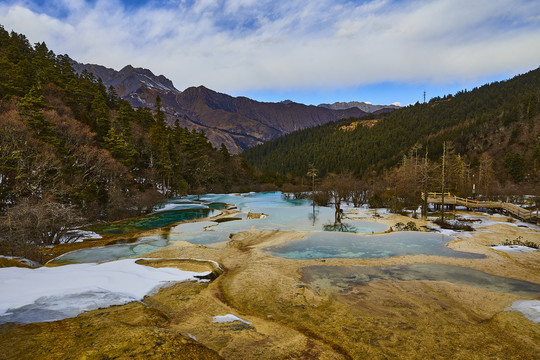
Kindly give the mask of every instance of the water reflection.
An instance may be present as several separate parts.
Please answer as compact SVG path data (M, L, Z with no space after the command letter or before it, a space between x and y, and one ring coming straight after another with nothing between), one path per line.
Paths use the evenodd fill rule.
M319 212L316 208L314 204L313 203L313 207L312 212L308 213L308 218L311 222L314 227L317 222L317 220Z
M361 236L356 234L336 232L316 232L308 234L304 238L273 247L265 249L271 255L292 259L337 258L382 258L405 255L433 255L463 258L485 258L485 255L455 251L447 247L446 243L453 241L451 237L436 233L414 232L410 231L368 236Z
M359 232L357 228L356 227L352 225L347 223L341 222L341 223L334 224L336 223L331 223L327 224L323 227L325 231L346 232L354 233Z
M173 241L187 241L195 244L208 245L229 240L230 235L255 228L263 230L306 231L315 231L320 232L324 230L324 224L330 223L334 218L334 210L328 207L316 207L307 200L285 198L280 191L265 193L233 194L211 194L201 195L199 200L194 196L170 200L160 209L153 214L111 223L91 226L87 229L103 235L113 235L130 234L130 239L118 240L115 244L102 248L85 249L73 252L56 259L55 262L87 262L113 260L140 256L168 245ZM209 221L181 223L179 222L218 215L220 209L226 208L229 203L245 213L236 214L237 221ZM362 233L382 232L388 229L386 225L360 220L351 220L347 230ZM161 229L162 235L149 237L134 237L135 233L154 229ZM245 219L248 211L267 214L267 217L259 219Z
M439 281L447 281L455 284L472 286L494 291L536 296L540 295L540 284L490 274L477 270L460 266L440 264L414 264L410 265L375 266L370 267L348 266L310 266L302 269L302 281L315 285L329 284L341 291L349 291L355 286L361 286L373 281L383 280L396 281L414 281L418 280Z

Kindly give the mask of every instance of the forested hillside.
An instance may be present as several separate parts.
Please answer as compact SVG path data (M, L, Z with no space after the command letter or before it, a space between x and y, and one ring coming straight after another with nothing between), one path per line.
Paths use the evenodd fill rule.
M134 109L125 101L118 98L112 88L107 88L89 72L75 73L67 56L55 55L43 42L31 46L23 34L9 33L0 26L0 248L13 245L16 238L20 248L31 242L56 243L63 231L71 226L101 219L111 220L148 211L162 198L196 191L227 191L248 181L250 176L241 159L231 156L226 149L216 150L210 145L204 133L166 125L159 97L155 109L142 108Z
M373 179L385 171L403 163L403 158L413 150L417 157L423 157L427 149L428 158L433 161L440 161L443 149L443 142L447 143L454 156L459 156L466 167L470 177L477 173L481 164L489 163L490 172L497 174L497 182L502 186L509 184L537 183L540 161L540 68L506 81L497 82L467 91L432 99L427 103L420 103L385 114L364 117L360 119L349 119L295 132L247 150L243 154L249 164L265 172L270 179L277 173L304 177L311 167L315 167L319 174L351 172L354 176Z

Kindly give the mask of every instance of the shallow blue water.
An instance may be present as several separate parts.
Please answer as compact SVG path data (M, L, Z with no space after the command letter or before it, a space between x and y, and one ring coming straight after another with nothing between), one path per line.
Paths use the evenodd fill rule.
M80 263L86 263L117 260L129 258L138 256L152 252L169 245L169 240L163 238L155 237L153 238L139 239L135 239L133 243L109 245L101 247L96 247L77 250L62 255L50 261L50 263L57 264Z
M260 219L254 219L221 223L212 230L219 231L226 231L232 233L237 233L248 230L252 227L263 230L302 231L324 231L324 226L333 223L334 217L334 209L323 207L316 208L315 217L311 206L305 206L298 205L291 207L252 207L252 212L265 214L267 217ZM347 224L350 231L354 232L363 233L383 232L388 229L388 226L381 224L372 222L357 220L347 220Z
M207 194L200 197L202 202L222 202L235 205L241 211L266 214L266 218L222 223L211 230L218 231L224 231L232 233L237 233L251 229L252 227L263 230L304 231L324 231L324 226L334 223L334 209L329 207L312 207L310 201L303 199L297 200L285 198L281 192L267 192L265 193L233 194ZM346 220L349 231L368 234L387 231L388 226L374 222L355 220ZM194 199L195 195L187 198Z
M140 256L169 245L171 241L187 241L195 244L208 245L229 240L229 235L255 228L265 230L313 231L306 238L265 250L272 255L294 259L331 258L379 258L395 256L419 254L481 259L482 255L453 251L444 245L453 239L437 233L403 232L379 235L364 236L348 233L323 231L325 226L332 223L334 218L334 209L327 207L311 207L308 200L293 200L285 198L279 191L268 193L232 194L203 194L198 201L196 195L169 201L162 210L148 216L105 225L99 232L103 234L117 234L165 227L166 234L159 237L141 237L133 243L110 245L103 248L85 249L66 254L57 260L64 262L89 262L119 259ZM245 214L240 214L242 220L218 223L210 221L191 223L174 224L184 220L200 217L214 215L212 207L224 208L225 204L235 205L239 210L266 214L266 218L245 220ZM346 220L348 230L353 232L367 234L384 232L389 226L373 222L357 220Z
M236 206L238 210L243 211L253 210L258 208L279 207L306 206L311 203L307 200L297 200L285 198L281 192L263 192L261 193L231 194L206 194L200 196L200 201L204 203L224 203ZM183 198L192 201L196 201L197 197L193 195Z
M270 255L292 259L339 258L381 258L406 255L433 255L473 259L486 257L479 254L455 251L444 245L454 239L438 233L414 232L404 231L378 235L365 236L347 233L331 233L327 232L311 233L301 239L289 242L282 245L265 249Z
M157 229L164 227L183 221L218 215L219 211L210 208L206 206L198 205L195 207L191 204L177 205L173 210L168 210L158 211L152 214L111 223L93 225L83 229L95 232L101 235L118 235L141 231ZM178 208L182 206L183 210Z
M194 244L209 245L220 242L229 241L229 234L221 232L205 231L200 232L186 233L176 233L172 232L157 236L152 236L130 239L128 243L124 243L83 249L70 252L62 255L50 261L53 264L83 263L108 261L124 259L136 257L156 251L169 245L171 241L186 241Z

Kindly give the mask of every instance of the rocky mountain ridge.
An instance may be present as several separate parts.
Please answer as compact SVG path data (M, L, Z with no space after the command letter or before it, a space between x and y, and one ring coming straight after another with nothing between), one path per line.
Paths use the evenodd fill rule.
M80 73L84 70L93 73L96 78L101 78L106 86L112 86L116 89L117 93L120 97L124 97L134 92L143 86L164 91L180 92L174 86L171 80L162 75L156 76L150 70L142 68L135 68L131 65L127 65L119 71L99 65L93 64L81 64L73 61L72 65L76 72Z
M402 107L394 104L388 105L374 105L370 103L366 102L350 101L352 102L335 102L331 104L324 103L317 106L333 110L341 110L348 109L356 107L368 113L373 113L383 111L391 111Z
M120 97L126 100L134 107L154 107L155 99L159 95L162 101L162 107L169 125L175 124L190 129L203 130L214 147L225 144L231 153L237 153L253 146L299 129L315 126L345 118L362 116L368 113L357 106L341 109L307 105L293 102L289 100L277 103L261 102L244 97L235 97L214 91L203 86L190 87L182 91L177 90L171 81L162 75L157 76L149 70L128 65L118 71L100 65L73 63L74 69L79 73L85 70L94 74L95 78L100 78L106 87L113 86Z

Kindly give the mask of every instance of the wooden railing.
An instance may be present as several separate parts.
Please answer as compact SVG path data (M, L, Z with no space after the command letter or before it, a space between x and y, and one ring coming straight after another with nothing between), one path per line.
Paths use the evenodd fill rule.
M445 205L458 205L476 209L480 208L491 209L501 209L506 211L516 217L525 221L532 221L537 218L537 215L532 211L523 208L517 205L510 203L499 201L482 201L458 197L449 193L444 193L444 201ZM429 203L442 204L442 193L430 192L427 196L427 202ZM424 199L424 193L422 193L422 199Z

